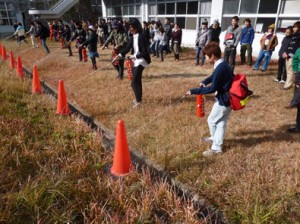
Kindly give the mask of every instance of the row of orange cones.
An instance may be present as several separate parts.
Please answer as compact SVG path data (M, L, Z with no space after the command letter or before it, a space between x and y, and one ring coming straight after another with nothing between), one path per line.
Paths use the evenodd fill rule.
M128 144L126 134L125 125L123 120L119 120L118 123L116 135L113 164L110 170L113 175L119 177L123 176L129 173L131 169L131 162ZM70 109L69 109L63 80L59 80L58 93L57 107L56 114L63 115L67 115L70 113ZM37 94L42 94L43 92L40 80L38 74L37 66L34 64L33 70L32 89L32 93ZM24 72L20 56L17 57L17 63L15 61L13 55L12 51L10 51L10 69L14 69L16 64L17 64L16 68L17 75L22 78L24 77ZM5 46L0 44L0 55L3 61L7 60L7 56Z

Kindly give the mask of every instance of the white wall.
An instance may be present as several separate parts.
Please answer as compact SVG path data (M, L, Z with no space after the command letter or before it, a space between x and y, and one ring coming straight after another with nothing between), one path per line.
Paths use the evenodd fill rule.
M197 32L198 31L192 30L183 30L182 33L183 33L182 40L182 46L186 47L190 47L195 48L195 40ZM255 36L252 47L253 47L253 56L257 57L259 53L260 49L260 40L263 35L263 34L256 33ZM272 55L272 59L278 59L278 52L281 46L281 42L284 37L284 34L277 34L278 40L278 45ZM220 43L221 50L224 51L224 47L222 43L223 43L224 38L225 34L225 31L221 33L220 38L221 42ZM238 45L237 51L238 55L240 51L240 45Z

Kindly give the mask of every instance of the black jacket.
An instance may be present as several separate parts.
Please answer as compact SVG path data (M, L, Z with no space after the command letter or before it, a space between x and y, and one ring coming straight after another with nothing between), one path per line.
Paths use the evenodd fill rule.
M147 62L149 64L151 63L150 52L149 54L148 48L148 44L147 39L141 34L143 33L139 33L138 40L139 54L136 55L136 58L144 58ZM132 49L133 49L133 37L130 37L128 44L124 49L120 51L123 57Z
M78 29L76 29L74 35L71 39L71 41L75 41L73 40L78 39L78 41L81 45L86 39L86 33L84 29L80 28Z
M221 31L221 27L216 28L210 27L211 35L211 41L220 42L219 36L220 36Z
M40 39L47 39L45 38L49 37L50 32L46 27L42 25L38 25L37 29L37 33L36 33L35 37L40 37Z
M287 51L289 43L290 43L291 37L292 36L287 37L289 36L285 36L281 43L281 47L279 51L279 57L282 57L282 54Z
M298 33L294 33L288 45L286 53L287 53L289 57L293 57L293 56L298 48L300 47L300 31L296 32Z
M94 31L93 33L89 35L88 39L83 42L82 45L84 46L88 46L89 51L92 52L97 52L97 46L98 36Z
M70 28L66 28L60 35L60 39L62 36L66 41L70 41L71 39L71 29Z

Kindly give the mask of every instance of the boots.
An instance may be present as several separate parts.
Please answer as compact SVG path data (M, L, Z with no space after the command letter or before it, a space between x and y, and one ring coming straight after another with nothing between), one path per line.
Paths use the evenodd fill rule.
M179 59L179 54L175 54L175 60L178 61Z

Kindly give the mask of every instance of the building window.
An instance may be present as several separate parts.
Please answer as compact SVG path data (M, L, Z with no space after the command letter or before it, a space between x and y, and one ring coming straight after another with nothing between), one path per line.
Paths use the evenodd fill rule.
M210 15L211 13L211 8L212 2L210 1L201 1L200 4L200 15Z
M289 26L293 26L294 22L299 20L299 18L290 18L286 19L280 19L278 22L278 27L277 32L285 32L286 28Z
M258 0L241 0L241 6L240 13L244 14L257 13L258 7Z
M299 14L300 2L299 0L282 0L281 13L286 14Z
M186 14L186 2L180 2L178 3L177 4L177 11L176 9L177 14Z
M259 14L260 13L265 13L270 14L277 13L278 6L279 2L279 0L260 0Z
M185 29L185 22L186 18L184 17L177 17L176 19L176 23L182 28L180 29Z
M255 30L258 32L266 32L268 27L269 26L273 24L275 24L275 18L257 18L257 20Z
M194 1L192 2L188 2L188 12L186 13L191 14L198 14L198 1Z
M157 13L157 9L156 5L149 5L149 15L156 15Z
M157 5L158 14L163 14L164 16L165 12L165 4L163 3Z
M224 14L238 14L239 4L240 0L224 0Z
M187 17L186 20L186 29L193 30L197 29L197 17Z
M136 5L136 15L141 15L141 5Z
M173 15L171 14L175 14L175 3L167 3L166 6L167 10L166 8L166 14Z
M17 20L16 16L16 12L15 11L12 3L2 2L0 2L0 25L13 25L13 21L15 20L15 21Z

